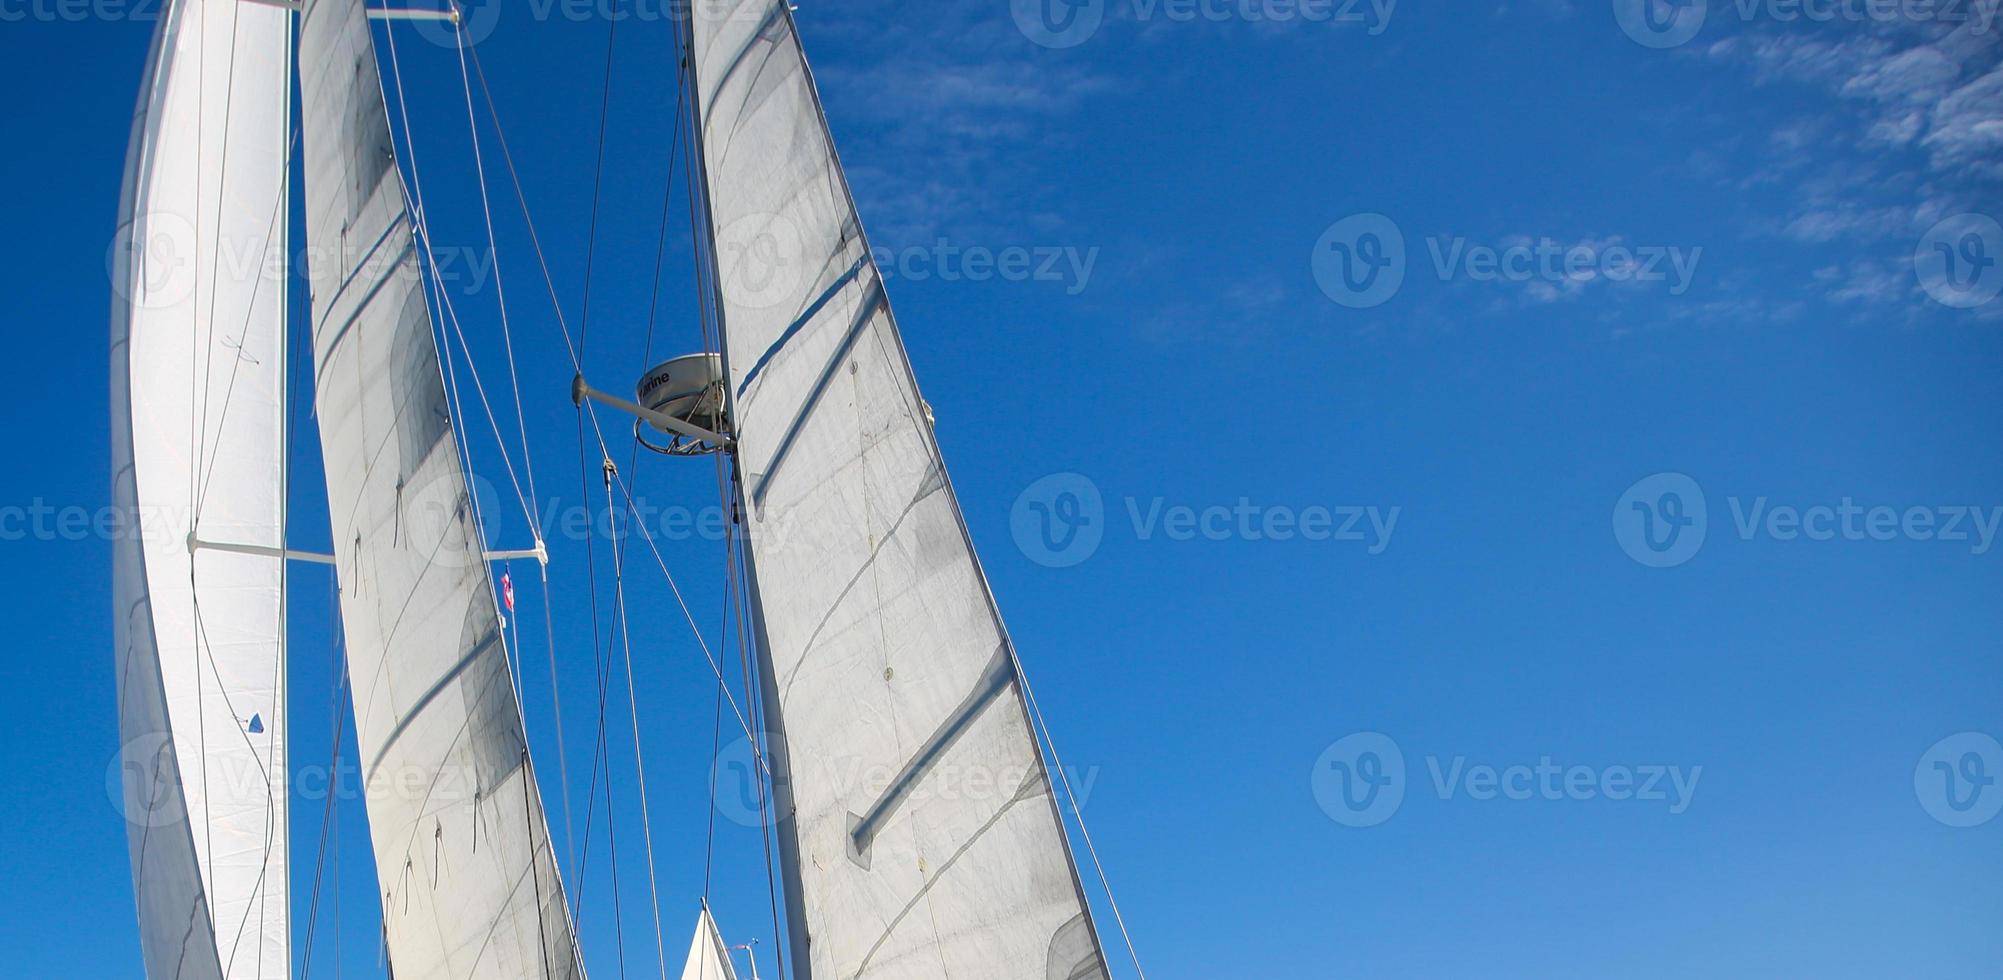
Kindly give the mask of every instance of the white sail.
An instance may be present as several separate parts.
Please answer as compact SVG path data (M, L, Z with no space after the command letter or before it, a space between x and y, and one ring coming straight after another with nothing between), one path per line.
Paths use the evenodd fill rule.
M728 951L706 906L700 914L681 980L737 980L730 960Z
M1085 980L1107 972L1021 692L1013 652L966 532L884 291L858 223L786 0L706 0L693 5L692 34L703 150L751 556L763 619L767 705L787 876L793 969L821 980Z
M582 976L501 640L499 613L459 454L420 276L412 220L395 162L374 45L362 0L307 0L299 38L306 210L310 252L316 401L367 810L383 903L383 929L391 973L400 980L544 980Z
M122 785L145 969L153 978L282 978L289 975L282 560L273 557L190 549L191 531L207 540L277 548L283 534L287 147L290 83L290 15L277 8L219 0L174 0L162 10L135 112L112 263L111 370L114 501L124 521L115 548L114 594Z

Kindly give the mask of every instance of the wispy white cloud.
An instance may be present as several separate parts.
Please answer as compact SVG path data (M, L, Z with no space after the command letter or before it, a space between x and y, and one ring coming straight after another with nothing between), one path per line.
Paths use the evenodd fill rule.
M1794 240L1811 243L1824 243L1840 239L1861 237L1875 239L1906 231L1914 225L1912 209L1895 207L1868 207L1845 201L1832 201L1825 204L1804 208L1785 224L1783 233Z
M1010 22L1007 4L943 3L927 5L922 18L883 0L820 5L803 24L803 33L818 29L828 42L816 51L817 77L829 102L847 167L873 237L889 245L924 243L937 238L1011 240L1053 233L1049 190L1019 176L1009 161L1021 152L1048 144L1081 106L1113 89L1110 81L1072 59L1054 59L1022 38Z
M2003 180L2003 66L1960 86L1934 104L1930 128L1920 142L1930 150L1933 164L1936 170L1956 171L1991 180Z
M1836 302L1876 304L1905 304L1911 302L1919 291L1909 270L1899 268L1894 262L1859 259L1842 266L1831 266L1816 270L1815 279L1827 288L1827 296Z
M1804 106L1754 148L1757 166L1719 169L1720 181L1743 191L1759 186L1784 194L1785 214L1750 219L1752 232L1843 256L1815 269L1807 295L1819 303L1874 322L1917 322L1934 307L1915 278L1912 257L1917 241L1942 218L1968 211L1996 213L2003 202L2003 32L1981 19L1957 25L1911 21L1881 22L1840 32L1808 30L1800 25L1761 24L1708 46L1701 54L1715 64L1745 69L1756 88L1773 94L1766 106ZM2003 309L1976 311L1980 320L2003 316Z
M1781 168L1846 150L1862 151L1861 169L1872 171L1866 180L1839 187L1803 183L1799 213L1783 226L1788 235L1806 241L1829 241L1840 237L1865 241L1908 235L1951 207L1965 207L1983 184L2003 177L2003 49L1996 32L1972 23L1951 27L1908 22L1878 26L1870 32L1832 40L1826 34L1778 31L1739 35L1716 42L1705 52L1717 62L1750 66L1757 84L1804 86L1837 98L1838 106L1784 125L1771 140L1771 153ZM1895 201L1865 204L1869 197L1894 197ZM1848 164L1854 174L1861 161Z

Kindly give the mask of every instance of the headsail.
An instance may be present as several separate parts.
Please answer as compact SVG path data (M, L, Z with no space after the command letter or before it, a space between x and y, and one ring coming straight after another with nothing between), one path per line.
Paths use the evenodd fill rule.
M190 549L191 532L211 541L279 547L283 528L287 170L291 16L279 8L222 0L173 0L161 13L134 118L112 268L111 376L115 503L124 521L115 548L115 598L122 785L146 971L155 978L282 978L289 974L282 560L274 557Z
M362 0L307 0L299 43L317 402L358 739L390 967L398 980L572 978L582 974L500 635L499 612L471 507L422 285L411 216L396 166L373 42Z
M737 980L727 949L706 906L701 911L681 980Z
M1020 688L1012 649L971 546L870 251L864 239L785 0L705 0L690 19L702 141L750 550L762 607L766 698L787 865L794 971L826 980L1081 980L1106 976L1104 962Z

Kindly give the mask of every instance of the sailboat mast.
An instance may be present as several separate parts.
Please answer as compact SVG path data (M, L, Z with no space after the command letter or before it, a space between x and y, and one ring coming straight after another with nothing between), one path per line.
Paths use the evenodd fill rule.
M784 717L769 645L755 562L747 539L740 534L738 551L731 557L741 561L744 574L740 576L749 599L752 651L759 675L761 720L765 733L763 751L772 792L772 826L777 840L786 922L785 948L789 952L793 980L812 980L810 941L801 873ZM680 20L683 82L686 87L690 129L694 143L690 163L695 171L697 189L691 204L699 225L703 271L712 290L720 290L721 277L715 248L716 238L709 198L710 187L703 121L702 89L697 78L694 25L696 4L676 5ZM730 369L725 316L720 294L713 292L727 418L735 418L735 390ZM738 454L730 452L733 521L744 529L750 505L744 494L745 479Z

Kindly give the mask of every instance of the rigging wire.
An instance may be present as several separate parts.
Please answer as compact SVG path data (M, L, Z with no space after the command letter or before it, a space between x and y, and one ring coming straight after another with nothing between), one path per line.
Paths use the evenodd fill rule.
M633 526L639 533L640 540L646 545L668 585L671 593L684 617L694 630L694 616L674 576L668 569L658 545L644 523L638 523ZM712 652L707 639L696 629L695 636L713 674L721 680L723 676L722 667ZM753 732L745 713L734 696L728 696L727 702L746 737L753 737ZM616 472L613 476L613 485L618 488L623 499L631 506L636 500L621 478ZM761 752L757 759L760 770L769 772Z
M476 47L469 47L475 77L479 80L484 102L506 165L520 210L524 220L549 300L573 367L581 369L580 352L573 342L565 315L555 287L552 274L534 222L501 120Z
M530 500L541 502L536 487L532 453L529 446L524 408L491 205L488 191L479 131L473 104L464 43L457 47L459 70L485 230L493 274L502 335ZM521 633L518 627L514 631L515 649L513 670L518 704L524 702L525 664L522 658ZM542 544L543 533L535 514L528 514L528 523L539 550ZM567 770L562 741L562 730L557 731L560 769ZM504 579L511 582L511 562L504 564ZM567 776L564 781L566 817L568 823ZM513 617L514 609L511 600L505 616ZM466 356L470 366L472 359L469 349ZM457 2L452 5L456 14Z
M781 975L785 975L785 943L777 941L781 933L778 887L775 868L775 848L781 845L775 839L776 786L768 793L768 780L754 779L760 818L761 838L761 855L766 871L769 901L775 940L774 952ZM740 590L740 604L738 639L742 675L748 699L757 711L763 700L762 687L756 678L754 663L764 652L749 637L748 624L756 622L753 594L749 586ZM750 545L748 539L739 537L732 555L741 563ZM759 737L752 736L753 751L758 751Z
M534 854L540 847L534 819L535 777L525 738L520 755L524 778L524 803L525 833L529 836L531 851L529 875L534 891L534 907L540 911L543 907L540 868ZM550 964L547 935L547 931L539 921L536 928L539 947L539 955L545 978L550 976Z
M408 116L408 101L403 89L393 32L387 32L391 49L392 69L412 163L414 217L432 275L428 277L437 306L443 311L436 323L455 415L464 416L452 341L456 335L458 355L463 357L518 500L538 548L542 549L542 530L530 500L541 500L535 485L532 453L527 437L525 414L504 291L500 292L499 250L494 230L479 143L477 120L472 110L471 90L465 63L465 46L460 46L460 72L480 186L489 252L494 267L503 328L503 339L509 366L509 376L528 487L526 499L503 434L460 319L439 274L419 181ZM552 698L555 711L567 844L574 859L575 849L559 686L557 682L553 622L549 602L549 583L546 559L539 559L540 594L552 685ZM507 649L506 631L514 610L511 605L502 618L504 657L509 657L517 717L526 733L524 681L526 670L519 622L515 622L512 654ZM536 875L537 907L542 907L538 840L533 816L533 801L526 796L535 786L533 765L526 765L525 801L531 847L529 874ZM486 539L486 521L478 495L469 494L476 530L483 545ZM461 441L460 448L465 472L474 473L471 446ZM550 960L546 934L539 927L538 938L546 971ZM573 940L569 958L581 968L580 951ZM504 563L503 573L511 585L511 563ZM567 919L571 908L561 902ZM576 929L572 921L571 932L574 940Z
M620 976L625 976L625 957L623 939L623 915L619 884L616 835L609 752L605 731L606 699L610 666L610 633L606 633L606 647L601 648L598 641L597 610L598 595L595 580L595 554L587 557L592 567L593 649L599 660L596 746L594 750L592 781L595 787L599 770L599 760L604 759L606 778L605 798L610 860L607 871L611 874L614 903L615 934L618 938ZM614 1L613 16L609 17L605 51L605 66L602 78L600 115L581 304L579 337L575 346L570 345L567 326L563 331L575 365L580 364L588 329L599 212L602 199L602 186L618 20L616 0ZM587 466L583 428L584 408L579 406L577 415L580 481L586 481ZM607 485L605 489L608 519L613 511L609 483L612 464L608 453L603 455ZM587 863L592 831L591 812L587 809L584 851ZM577 914L581 919L586 866L580 866L580 891ZM563 321L551 282L551 299L559 310L559 324ZM589 490L582 487L584 499L589 500ZM518 175L515 181L519 196L520 188ZM650 889L654 886L650 866ZM595 806L596 792L590 794ZM485 91L485 80L482 72L482 84ZM590 539L596 534L587 536L588 548ZM594 413L593 426L598 426ZM497 132L500 124L496 114ZM491 92L488 96L491 110Z
M554 633L550 597L550 584L547 563L539 563L540 584L539 599L545 631L546 650L550 677L555 726L558 738L559 770L566 834L566 857L571 867L578 867L572 819L571 795L567 764L567 750L565 746L564 725L556 664Z
M398 112L404 124L404 140L411 166L410 192L407 198L410 217L415 226L415 234L422 244L418 260L421 278L435 300L426 307L427 328L432 331L442 368L444 389L450 401L448 410L453 418L464 418L464 411L451 336L444 330L448 320L458 334L468 373L472 376L504 460L507 456L506 444L480 381L472 354L445 286L433 250L415 149L415 132L410 126L407 100L395 40L395 31L391 28L384 31L391 56L391 69L397 95ZM479 495L463 482L471 509L477 547L485 547L487 522ZM521 713L518 671L508 645L506 618L499 618L502 652L511 680L510 691L515 694L518 717ZM462 467L462 480L475 473L473 451L469 439L455 440L455 455ZM531 847L528 872L533 877L537 872L532 825L528 837ZM419 827L413 824L406 852L415 842ZM544 966L547 970L547 952L545 944L542 948ZM512 462L508 461L510 480L514 480ZM491 575L482 561L482 576ZM538 938L541 943L543 930L538 922ZM521 490L518 480L515 485L519 501ZM521 500L526 515L528 502Z
M494 433L497 446L524 512L525 520L534 528L539 549L541 544L541 534L533 511L522 495L522 489L507 449L507 441L495 416L456 310L437 270L438 264L432 251L432 241L423 203L422 190L417 177L417 164L408 113L408 100L404 91L393 31L385 31L391 51L392 72L398 98L399 113L405 124L405 143L410 149L413 191L411 200L416 231L424 245L423 254L429 263L420 263L420 269L428 268L432 274L427 276L433 295L444 312L432 326L443 340L440 346L454 413L464 417L451 340L456 333L460 353L466 358L466 365ZM536 785L533 767L527 760L524 748L524 806L528 816L528 833L531 844L528 873L535 877L536 907L541 908L541 867L538 855L542 847L536 836L532 794ZM514 371L512 337L504 331L517 414L521 434L524 463L530 474L530 496L534 498L533 465L527 439L518 379ZM526 733L526 720L521 687L521 639L517 623L514 651L509 668L517 683L510 689L514 693L517 718ZM469 494L476 534L484 547L486 522L478 495ZM546 931L538 924L538 939L545 971L550 968ZM465 472L473 472L471 446L461 441L459 449ZM489 216L488 229L490 254L494 259L498 283L498 253ZM470 109L471 95L468 85L466 97L477 157L478 130ZM551 632L546 602L547 573L544 569L546 632ZM573 963L578 963L579 952L574 942L569 954ZM485 202L484 169L481 173L483 206ZM501 298L503 318L505 322L505 294ZM444 327L449 321L453 333L446 333ZM504 657L509 657L503 633ZM507 628L506 618L500 621L503 631ZM568 799L566 786L566 820L568 820ZM465 82L462 62L462 84Z
M474 75L479 81L483 99L528 233L533 251L568 353L574 366L578 363L577 351L572 344L562 305L558 300L548 261L540 240L498 111L475 45L462 45L461 52L470 52ZM564 726L550 598L551 591L547 563L542 563L540 569L540 599L546 636L546 652L551 684L552 705L559 739L560 766L566 827L566 847L573 867L578 867L576 844L571 820L570 783L567 771L567 753L562 747ZM459 5L453 0L454 11L459 11ZM580 444L582 439L580 419Z
M631 655L630 622L627 610L623 571L625 536L619 529L615 518L612 528L613 544L615 618L620 629L629 698L629 715L632 724L636 769L648 868L651 906L660 976L666 980L666 964L648 797L638 718L637 701ZM641 363L651 361L656 327L668 215L671 207L676 154L670 153L660 215L660 232L657 242L653 286ZM636 437L629 456L628 472L633 472L637 486L637 462L641 441ZM678 90L675 131L671 142L679 142L682 101L686 93ZM638 524L638 514L630 495L625 507L633 523ZM610 497L609 481L615 472L608 456L606 467L608 505Z
M286 380L286 398L281 414L279 499L280 511L278 542L282 548L291 540L291 511L289 506L296 431L294 416L299 400L300 380L291 358L292 333L287 327L290 322L292 291L288 288L281 298L278 365ZM272 681L276 704L280 709L268 729L267 752L277 752L279 728L290 731L291 595L291 564L281 558L279 564L279 646ZM279 890L281 907L289 909L292 866L291 854L289 779L281 778L287 785L287 825L284 831L273 830L282 849ZM292 31L297 19L286 14L285 61L289 70L294 57L295 40ZM291 151L289 147L282 165L281 198L289 205ZM285 115L289 122L292 115L293 85L289 71L285 87ZM286 222L288 247L290 224L289 215ZM263 962L263 949L260 943L259 963ZM269 907L260 907L261 919ZM291 269L287 265L288 287Z
M423 255L430 259L427 280L440 311L435 323L445 376L455 416L464 417L461 387L458 382L452 337L457 335L459 356L463 356L519 502L540 548L541 536L531 505L522 496L521 482L515 475L513 462L475 362L471 345L440 275L432 246L418 175L413 132L409 123L407 98L404 91L393 31L386 31L400 115L405 125L405 141L411 161L413 218L423 242ZM526 738L525 696L521 686L524 682L525 668L521 647L522 639L517 622L512 653L508 646L509 618L513 612L512 606L504 614L497 608L502 635L503 656L508 659L517 716ZM483 547L487 537L484 509L477 493L468 493L478 539ZM458 446L464 473L475 473L471 444L461 439ZM534 496L532 463L524 427L522 431L524 463L530 474L530 495ZM499 270L498 249L489 223L488 245L498 283ZM512 389L519 420L522 411L519 384ZM536 864L533 826L529 828L531 844L531 865ZM511 337L507 337L506 344L512 373L514 359ZM470 135L477 148L478 132L475 128ZM448 335L443 328L449 321L453 331ZM500 299L505 320L505 294ZM504 563L504 575L512 564ZM482 170L482 193L484 198L484 174ZM470 89L466 98L470 104ZM568 800L566 785L565 805Z
M415 216L433 275L429 276L437 305L444 311L437 326L442 344L455 414L464 416L450 340L457 337L459 354L463 356L510 479L540 552L544 544L540 521L528 501L541 499L535 485L532 451L527 436L525 414L504 291L500 292L499 250L493 226L477 120L472 107L471 87L465 60L466 45L460 45L460 77L479 182L489 253L492 258L502 319L503 339L509 366L509 377L528 485L526 500L507 447L507 440L496 417L455 305L436 271L439 266L431 251L430 227L423 206L421 185L415 187ZM557 683L553 621L550 608L547 559L539 556L540 593L552 687L552 700L555 713L567 843L574 859L575 849L567 767L567 750L564 745L560 688ZM538 784L525 749L525 799L531 848L529 873L536 875L536 907L542 907L539 852L546 837L537 838L533 801L528 796ZM510 667L513 675L516 713L525 735L527 726L524 695L525 663L520 625L517 621ZM400 113L405 123L407 145L412 137L400 68L396 63L393 33L389 33ZM486 521L477 494L470 497L476 528L483 546L486 539ZM581 952L575 942L575 921L568 922L573 939L569 959L581 973ZM546 935L540 928L538 937L546 970L550 961ZM461 442L465 472L473 472L470 446ZM418 185L414 145L411 151L413 185ZM500 622L504 632L514 610L511 604ZM511 563L504 563L502 572L511 586ZM567 903L558 902L568 920L572 911ZM450 334L444 331L447 322L452 327ZM504 657L507 641L503 633ZM548 830L545 819L543 833Z
M595 556L588 563L590 569L594 656L597 662L596 674L598 685L597 728L586 817L583 862L579 867L579 892L573 917L581 922L589 868L589 856L597 795L598 777L602 761L606 774L606 814L610 855L607 872L611 874L614 906L614 930L618 951L620 976L625 977L622 904L620 895L616 841L616 824L613 809L609 756L605 732L606 700L610 668L609 631L605 648L598 645L597 595ZM581 413L579 429L580 481L584 499L590 501L588 482L584 472L585 463ZM609 515L612 505L609 483L606 489L607 510ZM592 551L595 533L587 536L587 550Z
M1086 824L1069 776L1019 658L1013 658L1015 662L1016 674L1045 745L1049 750L1074 821L1077 825L1103 891L1139 980L1146 980L1146 975L1139 959L1135 945L1118 904L1108 876Z
M540 504L541 498L537 491L511 331L500 273L498 250L477 119L475 114L466 52L471 44L457 44L459 69L474 155L477 180L501 313L501 323L515 405L530 499ZM574 867L576 856L565 739L556 666L553 621L550 610L547 560L539 563L542 608L555 717L560 789L564 815L567 857ZM522 698L520 686L526 665L521 652L521 634L516 631L517 697ZM538 518L531 514L529 522L539 548L545 533ZM459 0L450 0L455 16L461 13ZM463 22L463 17L457 17L454 24Z
M685 117L683 102L695 89L692 79L691 54L684 35L677 31L676 40L678 89L684 94L677 104L677 157L691 161L684 169L684 196L687 201L689 244L695 270L695 292L698 326L705 350L721 351L721 342L705 298L703 246L696 200L694 156L698 135L692 125L684 136L679 133L683 120L695 113L691 104ZM736 516L728 491L722 453L713 458L717 505L726 516L724 547L725 582L719 644L729 644L734 625L740 648L743 642L744 626L739 611L741 586L733 541L736 531ZM720 756L723 710L730 687L719 674L715 700L707 812L703 895L706 906L711 892L717 824L717 762ZM775 921L775 948L784 948L778 939ZM783 960L779 971L784 976Z
M602 85L597 154L594 177L591 213L588 232L583 294L576 357L581 358L588 333L592 277L595 260L596 235L601 197L614 63L614 52L617 25L620 19L618 0L612 0L607 32L604 75Z
M512 160L511 151L476 48L470 50L474 77L480 81L499 146L516 191L517 200L537 255L546 290L574 370L582 373L582 330L573 336L562 308L520 180L520 175ZM601 454L610 457L610 446L597 415L594 403L587 401L580 409L579 427L588 417ZM683 601L680 606L715 675L722 681L722 672L686 605ZM741 728L748 737L752 730L733 697L728 699ZM653 549L656 561L674 589L674 581L657 549ZM652 546L652 541L642 525L642 541ZM681 595L676 587L675 592L678 601ZM762 769L764 764L761 756L758 761ZM617 483L623 493L625 484Z
M331 743L327 796L324 802L314 876L309 902L306 931L301 957L301 980L308 980L313 960L312 951L318 923L318 909L330 838L333 837L338 868L338 832L335 826L335 805L340 793L336 785L340 770L346 714L342 709L342 696L347 689L342 623L338 614L339 592L337 581L330 576L330 603L336 612L330 632L330 688L329 707L334 719ZM335 969L339 972L339 884L337 880L334 885L336 926Z
M640 802L658 962L662 980L666 980L666 963L663 940L649 805L638 715L636 688L631 655L630 624L626 607L623 573L623 542L616 515L612 522L613 546L615 619L619 625L629 700L629 714L632 730L638 793ZM609 459L606 467L608 503L610 498L609 482L613 471ZM626 512L633 513L632 502L629 498Z
M415 145L394 31L384 31L390 56L391 72L411 172L409 204L416 236L422 245L420 265L430 268L424 279L440 310L427 310L437 337L440 355L455 418L464 416L456 370L455 349L451 342L455 334L460 344L456 350L465 357L467 372L472 379L524 517L532 526L535 521L534 510L525 495L502 433L449 292L444 287L428 221ZM464 473L475 473L469 439L456 440ZM485 522L478 494L468 492L481 540L485 541ZM448 322L453 329L449 333L444 329Z
M476 175L492 267L504 347L506 354L530 499L540 501L536 489L532 455L530 451L521 390L501 269L478 127L472 99L466 52L468 45L463 43L456 46ZM530 525L540 542L541 530L531 514ZM454 0L453 7L456 13L459 4Z

